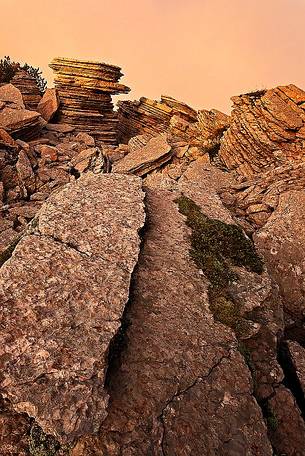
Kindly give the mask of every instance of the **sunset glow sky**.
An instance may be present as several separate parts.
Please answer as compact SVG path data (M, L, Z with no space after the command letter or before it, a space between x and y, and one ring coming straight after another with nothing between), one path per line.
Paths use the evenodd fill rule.
M162 93L184 101L196 108L216 108L229 112L231 107L230 96L245 92L292 82L305 89L305 0L111 0L0 0L1 21L0 34L0 56L9 55L15 60L29 63L42 69L50 85L52 85L52 72L47 66L54 56L62 56L103 61L121 66L125 75L121 81L133 89L130 94L121 98L137 99L142 96L158 99Z

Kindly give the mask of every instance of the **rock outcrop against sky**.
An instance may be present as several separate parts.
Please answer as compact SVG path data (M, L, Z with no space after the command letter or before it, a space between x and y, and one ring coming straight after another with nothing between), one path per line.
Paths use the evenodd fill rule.
M118 66L59 58L50 63L56 74L56 88L47 90L39 101L36 86L20 76L0 87L0 418L0 454L7 456L148 456L238 456L305 456L304 208L305 169L304 160L304 120L305 92L293 85L236 96L231 116L216 110L197 110L167 95L156 101L143 97L138 101L120 101L117 114L113 109L110 95L129 90L118 81L122 75Z

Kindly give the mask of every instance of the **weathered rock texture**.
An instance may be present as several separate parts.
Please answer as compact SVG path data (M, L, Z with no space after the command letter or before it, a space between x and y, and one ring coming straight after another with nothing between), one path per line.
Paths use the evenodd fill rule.
M15 412L25 413L34 418L44 431L53 435L62 442L69 442L86 432L95 432L107 414L108 394L104 388L110 343L120 327L120 319L128 299L130 278L139 253L139 231L144 222L143 195L140 178L128 176L87 174L73 184L54 194L42 209L29 230L21 239L10 258L0 269L1 321L1 378L0 389L2 396L9 400Z
M284 192L280 197L278 206L262 229L257 232L254 237L257 246L263 256L270 273L278 284L283 298L284 309L286 314L287 323L298 321L303 319L305 310L305 285L304 278L305 256L304 252L305 234L304 219L305 221L305 198L304 191L295 191Z
M170 160L172 153L171 154L172 147L167 143L165 135L160 135L150 139L146 145L133 151L128 154L113 167L113 171L119 173L132 173L141 176L148 174L149 172Z
M30 139L37 137L43 125L43 123L39 113L25 109L25 107L21 92L11 84L7 84L0 87L0 128L4 128L9 133L15 137L21 139Z
M147 98L143 97L138 101L122 101L118 103L119 108L118 115L119 122L118 129L118 136L119 142L127 143L133 136L145 134L153 135L164 132L168 129L172 117L176 115L188 122L195 122L197 119L197 112L184 103L167 96L162 96L160 101L151 100Z
M45 93L37 106L37 110L47 122L50 122L56 114L59 107L59 102L56 89L54 88L52 89L47 89Z
M12 79L10 83L20 90L26 109L36 111L39 103L41 99L41 94L35 78L30 75L27 71L23 70L19 70Z
M97 141L107 144L117 144L117 114L113 110L113 105L111 99L111 94L128 93L130 89L124 85L117 83L122 75L120 68L115 66L101 63L63 58L55 58L49 66L54 70L55 76L55 86L57 89L60 102L58 121L75 126L77 131L86 132L95 137Z
M125 342L121 349L121 356L113 360L112 370L108 373L110 401L107 417L97 438L87 438L80 441L73 452L73 456L98 454L107 455L133 454L138 455L210 455L231 454L268 455L272 454L261 412L251 393L252 389L250 376L242 357L237 349L237 342L231 330L215 322L209 308L208 291L208 282L189 258L189 231L175 201L180 193L158 190L147 190L148 219L143 248L133 280L132 294L125 314L126 328Z
M242 223L246 222L246 226L248 230L252 231L263 226L268 220L271 214L275 211L278 206L281 194L291 190L301 190L305 188L305 163L298 161L288 163L279 167L271 168L251 178L233 184L229 187L223 188L220 192L222 198L225 203L234 213L238 220Z
M250 176L263 170L272 165L277 166L285 164L286 162L304 158L305 124L305 92L294 85L288 85L269 90L255 92L232 98L233 104L232 119L230 127L224 135L220 151L220 157L229 169L234 169L241 175Z

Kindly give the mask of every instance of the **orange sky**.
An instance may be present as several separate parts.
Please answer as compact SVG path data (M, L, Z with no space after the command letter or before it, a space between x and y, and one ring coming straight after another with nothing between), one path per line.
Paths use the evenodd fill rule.
M143 96L159 99L161 92L184 101L196 108L216 108L230 112L230 96L251 90L290 83L294 83L305 89L305 0L51 0L0 0L0 56L9 55L15 60L26 61L34 66L40 66L51 85L52 73L47 64L56 56L87 58L116 64L122 67L125 75L122 81L133 89L127 98L136 99Z

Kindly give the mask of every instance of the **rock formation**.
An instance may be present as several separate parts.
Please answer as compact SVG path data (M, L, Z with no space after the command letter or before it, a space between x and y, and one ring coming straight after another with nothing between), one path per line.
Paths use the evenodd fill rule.
M41 94L35 78L30 75L27 71L23 70L19 70L12 79L10 83L20 90L26 109L36 111L39 103L41 99Z
M93 62L63 58L55 58L49 66L54 70L55 76L55 86L57 90L60 102L60 107L58 121L64 123L71 124L76 127L76 131L89 133L99 142L107 144L116 144L117 140L117 115L113 110L113 105L111 99L111 95L129 92L129 88L123 85L118 82L122 75L120 68L116 66Z
M197 119L197 112L184 103L167 96L162 96L160 101L151 100L147 98L143 97L138 101L122 101L118 103L119 108L118 115L119 120L118 131L118 136L119 142L127 142L133 137L137 135L148 134L152 135L164 132L168 129L171 118L175 115L177 115L188 122L195 122Z
M54 89L47 89L45 93L39 103L37 107L37 110L47 122L50 122L53 118L57 112L59 107L59 102L56 89L52 88Z
M20 139L31 139L37 137L41 129L44 124L39 113L25 109L25 107L21 92L11 84L0 86L0 127L4 129L13 136Z
M304 211L305 166L303 150L304 92L292 85L235 97L232 117L215 110L196 110L170 97L162 96L160 102L143 98L138 102L120 102L118 120L112 110L110 94L128 89L118 83L121 74L118 67L66 59L54 59L57 89L48 90L35 112L26 110L21 92L11 84L0 87L0 314L1 364L0 387L0 454L7 456L145 456L149 455L206 456L267 456L272 455L305 456L305 438ZM124 144L115 145L117 122L119 135Z
M234 169L243 176L251 176L271 166L280 166L288 162L304 158L305 122L305 92L294 85L288 85L269 90L258 91L232 98L233 104L232 119L230 127L224 135L220 151L220 157L229 169Z

